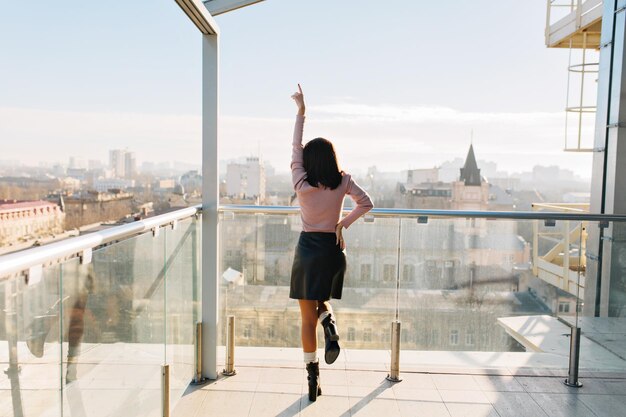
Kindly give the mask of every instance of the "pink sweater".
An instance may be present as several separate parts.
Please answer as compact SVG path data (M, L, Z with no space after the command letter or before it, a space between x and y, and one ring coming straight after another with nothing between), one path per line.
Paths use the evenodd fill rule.
M293 184L301 207L301 215L304 232L335 232L335 227L339 223L345 195L349 195L357 205L346 217L341 220L342 225L347 228L362 215L374 207L367 193L356 184L350 175L344 173L341 184L334 190L321 186L313 187L306 181L307 175L303 165L303 147L302 142L304 121L306 117L298 115L296 119L293 140L293 146L291 167Z

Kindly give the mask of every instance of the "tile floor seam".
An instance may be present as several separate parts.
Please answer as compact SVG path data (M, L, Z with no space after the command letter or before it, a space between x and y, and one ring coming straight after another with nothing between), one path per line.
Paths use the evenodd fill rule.
M526 393L531 399L539 408L545 415L547 417L549 417L550 416L546 410L544 410L544 409L531 394L532 393Z
M588 406L581 400L578 399L578 397L573 395L569 393L554 393L538 392L534 394L542 394L550 396L560 395L563 396L573 397L575 401L579 401L583 407L589 411L591 416L600 417L606 417L604 416L599 416ZM539 404L538 404L541 409L549 416L551 415ZM538 403L534 398L533 393L529 393L529 394L533 400Z
M254 404L254 401L256 396L259 383L259 381L257 381L255 387L249 406L247 417L253 417L255 416L251 416L252 409Z
M583 406L589 410L593 416L598 417L604 417L597 414L595 412L591 407L584 402L583 398L578 396L574 396L575 400L580 402ZM573 394L569 394L567 395L571 395Z
M581 399L580 400L583 404L585 406L591 411L593 415L599 417L603 417L601 416L597 416L599 415L595 413L591 406L587 404L584 400L584 397L580 396L582 397L576 397ZM609 394L601 394L604 395L611 395ZM590 394L586 394L584 395L588 395Z
M191 416L192 417L200 417L200 413L202 410L202 406L207 396L206 391L204 394L204 397L198 406L195 411ZM176 411L176 406L174 406L174 410L172 410L172 415L175 409Z
M532 396L530 393L527 393L525 392L526 395L531 398L531 399L544 414L544 417L550 417L550 416L537 402ZM493 408L497 410L494 404L492 403ZM515 393L520 393L518 392L517 392ZM536 417L535 415L534 417Z
M208 392L204 392L204 397L201 402L200 406L196 412L193 417L200 417L200 414L203 409L204 411L204 404L206 401L208 397ZM200 391L202 391L201 389Z

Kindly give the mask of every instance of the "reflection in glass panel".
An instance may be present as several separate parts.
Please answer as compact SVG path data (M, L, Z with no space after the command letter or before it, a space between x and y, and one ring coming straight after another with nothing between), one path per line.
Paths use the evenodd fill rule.
M61 270L59 264L41 269L34 269L27 279L21 275L0 281L0 366L4 372L0 376L0 416L33 416L58 415L61 409L60 394L61 387L60 370L60 320L62 308L62 298L60 292Z
M63 264L63 325L64 332L63 375L65 387L63 401L64 411L71 415L75 414L98 415L106 411L110 416L122 413L141 415L156 415L160 413L160 392L161 366L164 362L164 276L165 238L163 232L157 236L147 233L94 251L92 262L84 265L76 258ZM97 386L98 390L90 390L90 386Z
M179 222L174 230L169 227L164 228L166 239L166 341L166 363L170 365L170 391L171 398L179 398L193 377L194 367L194 345L195 323L197 319L197 300L194 288L199 277L198 272L198 223L193 217Z

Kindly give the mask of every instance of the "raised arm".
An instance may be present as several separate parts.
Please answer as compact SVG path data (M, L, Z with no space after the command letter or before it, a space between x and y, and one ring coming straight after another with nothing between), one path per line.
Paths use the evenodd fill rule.
M304 97L300 85L298 84L298 91L291 96L297 104L298 108L294 130L292 146L292 158L291 163L292 177L292 181L295 191L300 191L310 185L306 181L306 172L303 165L303 148L302 144L304 120L305 120L305 108Z

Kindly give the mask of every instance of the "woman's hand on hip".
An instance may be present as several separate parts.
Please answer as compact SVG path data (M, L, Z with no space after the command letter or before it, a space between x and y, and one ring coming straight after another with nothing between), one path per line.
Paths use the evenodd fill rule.
M336 226L335 230L336 238L336 244L338 244L343 251L345 248L345 242L343 237L342 234L343 225L339 222Z
M300 84L298 84L298 92L294 93L291 97L296 103L298 107L298 111L297 115L304 116L305 112L305 108L304 97Z

